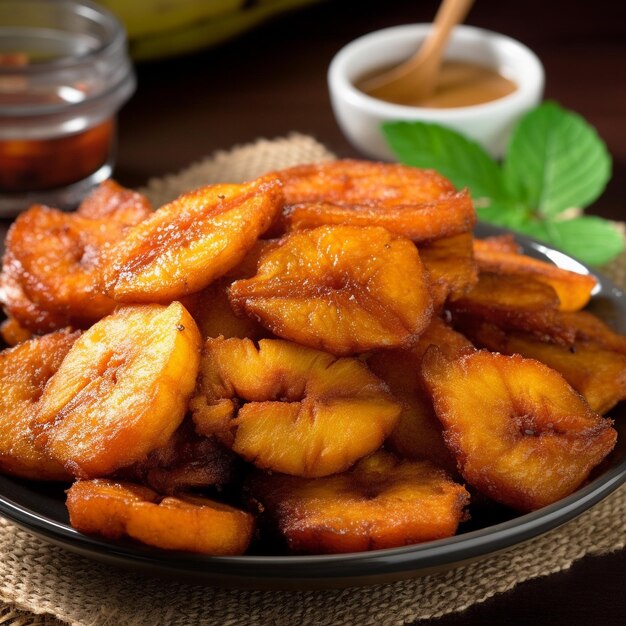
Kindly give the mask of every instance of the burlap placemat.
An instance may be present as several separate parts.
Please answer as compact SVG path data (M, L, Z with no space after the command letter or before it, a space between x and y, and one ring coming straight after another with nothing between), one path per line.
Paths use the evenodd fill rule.
M585 555L598 555L623 548L626 543L626 485L603 501L568 524L507 552L443 573L381 586L330 591L275 592L227 590L144 577L88 560L44 542L0 518L0 601L0 623L15 626L57 626L63 622L78 626L185 626L210 625L289 626L293 624L341 626L397 625L456 612L511 589L520 582L561 571ZM245 180L269 170L296 164L331 159L333 155L308 136L293 135L284 139L260 142L217 154L179 174L150 182L145 190L157 206L185 190L211 182ZM626 286L626 259L626 254L607 270L619 284Z

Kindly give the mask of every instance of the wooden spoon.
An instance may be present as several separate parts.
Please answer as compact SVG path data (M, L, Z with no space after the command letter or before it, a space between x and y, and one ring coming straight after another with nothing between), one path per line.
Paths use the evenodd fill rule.
M408 60L396 67L360 82L358 88L376 98L401 104L413 104L431 95L435 89L445 49L450 33L455 26L463 21L475 0L443 0L438 10L431 28L426 38L416 53Z

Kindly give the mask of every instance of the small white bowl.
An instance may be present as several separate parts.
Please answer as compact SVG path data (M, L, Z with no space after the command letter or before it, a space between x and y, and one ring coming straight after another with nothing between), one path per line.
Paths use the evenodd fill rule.
M353 83L376 69L402 62L415 52L432 24L410 24L376 31L356 39L338 52L331 62L328 73L328 81L332 106L340 128L352 144L368 157L385 160L395 159L381 131L381 123L388 121L420 121L440 124L458 131L481 144L491 154L497 158L503 155L512 128L519 117L540 102L543 93L544 79L543 67L537 56L528 48L516 40L494 32L469 26L457 26L451 35L445 54L446 59L474 62L494 69L517 84L517 89L509 95L483 104L453 108L429 108L394 104L371 97L356 88Z

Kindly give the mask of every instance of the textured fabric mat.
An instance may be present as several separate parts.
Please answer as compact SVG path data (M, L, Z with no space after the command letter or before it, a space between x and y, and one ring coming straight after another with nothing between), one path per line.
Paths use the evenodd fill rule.
M326 591L274 592L227 590L149 578L100 564L46 543L0 518L0 625L23 626L56 626L67 623L77 626L188 626L207 625L290 626L294 624L325 626L394 626L459 611L511 589L521 582L567 569L575 561L586 555L599 555L623 548L626 544L626 488L625 484L605 500L569 523L507 552L442 573L381 586ZM218 153L178 174L151 181L144 190L157 206L190 188L216 181L236 182L252 178L266 171L296 164L330 159L334 156L311 138L299 134L273 141L261 140L253 144ZM620 285L626 287L626 258L625 254L605 271Z

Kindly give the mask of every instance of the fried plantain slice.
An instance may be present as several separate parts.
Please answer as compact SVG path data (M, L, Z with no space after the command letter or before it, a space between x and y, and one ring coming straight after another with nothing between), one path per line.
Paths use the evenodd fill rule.
M583 274L561 268L546 262L493 245L485 245L477 239L474 243L474 255L480 271L486 271L507 276L512 275L518 275L524 277L530 277L547 284L554 288L559 298L561 311L574 311L579 310L586 306L597 283L595 277L590 274Z
M123 228L137 224L147 218L153 211L153 207L147 198L138 192L123 187L114 181L109 179L98 186L82 201L77 210L76 214L82 217L95 220L110 220Z
M261 257L277 245L277 240L258 240L240 263L221 278L215 281L204 289L183 299L183 303L194 317L203 338L222 336L226 338L234 337L255 339L271 336L271 333L256 320L248 316L238 316L233 312L228 296L228 288L234 280L255 276Z
M276 172L283 182L285 197L285 209L271 229L274 236L283 234L287 230L317 227L323 225L339 225L382 226L393 232L418 241L452 235L471 230L477 218L469 194L465 191L457 192L449 181L436 172L402 165L351 160L339 160L325 163L298 166Z
M287 209L284 218L287 230L297 230L329 225L380 226L396 234L404 236L416 242L451 236L471 231L476 221L475 212L470 194L466 189L460 192L451 193L429 201L417 202L410 204L395 205L381 200L367 204L336 204L325 202L294 204Z
M190 403L197 432L209 436L215 434L238 454L258 467L299 476L316 477L346 470L358 459L378 448L397 423L401 408L383 383L371 373L363 362L353 358L341 358L283 340L261 339L257 346L249 339L219 338L206 340L202 357L198 388Z
M576 311L574 312L562 312L559 317L559 321L562 325L571 329L575 334L576 339L583 341L590 341L608 350L626 355L626 336L618 333L613 330L599 318L589 311Z
M257 319L277 336L343 356L378 348L412 345L430 321L432 309L427 279L415 245L406 238L396 236L379 227L324 226L310 231L297 231L286 236L260 260L257 274L253 278L236 281L230 286L229 297L234 310L238 314L246 313Z
M86 327L111 312L115 306L115 302L99 290L100 270L105 256L111 244L120 240L131 226L146 218L152 211L148 201L142 196L110 181L94 191L84 202L77 212L69 213L36 204L20 215L11 226L7 235L2 271L3 275L0 296L9 314L25 327L34 332L47 332L69 326Z
M281 170L275 173L282 180L286 206L311 202L345 203L354 205L378 202L387 207L425 202L453 192L455 188L449 180L433 170L421 169L403 165L357 160L344 159L320 163L301 165Z
M231 283L225 279L219 279L201 291L186 298L185 304L191 313L198 326L200 333L203 338L222 336L226 338L235 337L257 339L264 337L270 334L260 323L251 317L245 316L236 316L233 311L227 294L227 290Z
M20 324L16 319L9 317L0 324L0 335L3 341L9 346L14 346L30 339L33 337L33 333L20 325Z
M394 396L403 403L402 410L398 424L385 441L385 446L401 458L418 459L427 459L453 473L456 469L456 461L444 443L441 425L435 414L430 397L424 387L421 375L421 364L424 353L432 345L438 345L451 359L473 350L473 346L464 336L456 332L439 318L434 318L415 346L406 350L396 349L377 352L368 357L367 363L373 373L387 383Z
M487 253L491 251L500 252L505 252L517 254L523 254L523 250L516 240L512 233L506 233L506 234L490 236L478 239L474 239L473 243L474 249L478 252L483 252Z
M174 302L170 306L148 305L122 308L94 325L77 340L59 368L49 381L42 396L32 428L36 436L35 442L74 475L81 478L99 477L143 459L153 450L164 445L182 421L187 407L187 401L194 388L199 362L200 336L195 322L180 303Z
M275 178L265 177L247 184L223 184L206 186L185 194L159 209L147 220L133 229L123 241L118 244L108 257L104 273L104 288L109 296L119 302L156 302L167 303L202 289L240 263L255 243L259 235L265 231L282 205L281 183Z
M464 508L469 502L469 496L464 487L453 482L444 471L425 461L400 461L388 452L380 451L360 461L349 472L324 478L305 479L277 474L255 476L250 483L250 492L272 519L287 542L290 552L303 554L345 553L403 546L453 536L463 516Z
M51 334L26 341L14 348L0 352L0 383L2 390L0 397L0 471L35 480L65 480L70 477L61 464L34 446L30 425L43 389L48 381L54 374L80 333L79 332L59 331Z
M230 483L235 479L238 457L213 437L204 437L196 434L192 420L186 418L165 445L151 452L146 459L121 470L115 474L115 478L147 485L160 494L171 495L193 489L213 487L221 487Z
M83 533L100 535L112 540L126 536L155 547L212 555L240 555L245 552L251 540L254 527L254 519L252 515L224 504L202 497L188 495L160 498L157 493L146 487L125 482L116 482L104 479L96 479L88 481L81 480L74 483L67 492L67 506L72 526Z
M594 411L604 414L626 397L626 355L609 349L594 341L576 341L570 346L563 346L547 341L542 341L526 333L516 332L504 332L496 326L476 320L457 320L463 331L475 341L477 345L506 354L517 354L540 361L560 373L571 386L583 396Z
M418 246L420 257L429 276L435 311L439 311L448 299L454 300L462 296L474 286L478 280L478 272L473 253L473 238L470 232L450 237L446 237L423 243Z
M431 394L437 416L443 424L446 443L456 456L459 470L469 484L492 499L521 511L531 511L552 503L570 494L584 482L592 469L602 461L614 447L617 433L611 426L612 422L595 413L576 391L572 389L560 374L540 362L517 355L507 356L482 350L451 360L435 347L431 347L424 356L422 371L426 385Z
M67 327L67 317L63 314L46 310L29 299L17 279L20 271L20 265L7 254L3 258L3 266L0 275L0 301L8 317L13 320L28 332L43 334Z
M570 326L560 323L559 311L560 301L558 295L550 285L527 276L497 274L481 270L478 282L464 295L449 303L449 309L456 315L473 316L478 319L492 322L506 330L519 330L531 333L539 338L550 338L564 345L571 345L575 338L575 332Z

